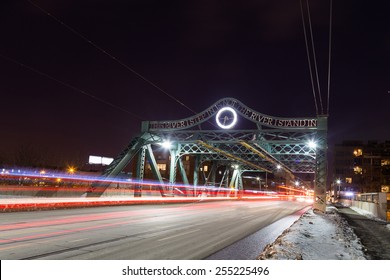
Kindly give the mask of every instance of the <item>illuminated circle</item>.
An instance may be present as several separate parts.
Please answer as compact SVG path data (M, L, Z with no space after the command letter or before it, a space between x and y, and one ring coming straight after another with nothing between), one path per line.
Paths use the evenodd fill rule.
M229 129L233 127L236 124L237 120L237 113L232 108L228 107L223 107L225 108L220 109L217 114L216 117L216 121L219 127L223 128L224 129Z

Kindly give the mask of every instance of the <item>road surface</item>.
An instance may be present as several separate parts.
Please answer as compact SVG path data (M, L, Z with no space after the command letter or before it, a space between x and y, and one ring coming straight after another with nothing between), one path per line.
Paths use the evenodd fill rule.
M292 201L255 200L245 201L224 201L186 204L142 205L55 210L24 212L0 213L0 259L6 260L23 259L52 259L61 260L65 259L88 260L101 259L119 260L140 259L160 260L167 259L203 259L231 244L277 221L306 207L308 203Z

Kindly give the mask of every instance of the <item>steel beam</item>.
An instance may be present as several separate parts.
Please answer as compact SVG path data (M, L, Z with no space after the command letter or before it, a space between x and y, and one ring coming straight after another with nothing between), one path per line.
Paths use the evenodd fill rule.
M147 151L146 155L149 163L151 167L151 170L154 176L159 182L160 183L158 186L161 196L163 196L163 197L167 194L165 194L163 186L164 186L164 182L162 178L161 174L156 161L154 155L152 148L150 144L149 143L146 147Z
M326 198L327 176L327 120L327 116L319 116L318 119L318 128L316 142L317 140L316 157L316 165L314 193L314 199L315 199L313 208L322 212L326 212Z

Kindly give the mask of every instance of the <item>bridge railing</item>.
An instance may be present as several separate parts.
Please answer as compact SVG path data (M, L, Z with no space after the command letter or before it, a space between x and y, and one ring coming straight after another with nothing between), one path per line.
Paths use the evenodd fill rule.
M354 196L354 200L357 201L361 201L374 203L378 204L379 202L379 194L381 193L363 193L361 194L355 194Z
M382 193L368 193L356 194L353 199L351 205L352 206L365 210L371 213L375 216L383 220L390 221L390 193L380 192Z

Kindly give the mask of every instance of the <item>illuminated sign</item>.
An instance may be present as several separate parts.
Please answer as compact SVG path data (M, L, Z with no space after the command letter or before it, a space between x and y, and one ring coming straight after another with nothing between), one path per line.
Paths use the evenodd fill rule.
M110 158L98 156L91 156L93 155L89 156L89 164L94 164L109 165L113 160L113 158Z
M194 116L185 119L166 121L155 121L145 122L146 126L142 129L149 131L168 130L180 130L194 127L209 120L213 116L217 115L217 124L222 128L227 129L233 127L237 120L237 115L239 114L243 117L257 124L275 128L317 128L317 118L284 118L274 117L259 113L246 106L236 99L230 98L226 98L221 100L202 112Z
M220 127L224 129L229 129L233 127L236 124L237 120L237 114L234 109L233 109L229 107L225 107L221 109L220 109L217 114L216 117L216 121L219 127Z

